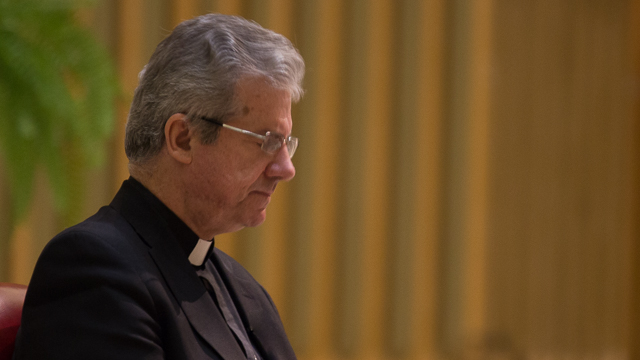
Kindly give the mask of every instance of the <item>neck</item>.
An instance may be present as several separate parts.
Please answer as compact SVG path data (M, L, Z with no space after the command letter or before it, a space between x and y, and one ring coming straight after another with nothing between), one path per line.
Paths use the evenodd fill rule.
M134 169L130 166L130 175L138 181L163 203L191 229L195 233L202 239L209 240L220 233L211 227L211 222L209 217L203 218L201 212L194 212L188 207L192 201L188 197L188 191L184 190L189 188L189 184L185 183L182 175L184 171L167 166L163 166L162 162L158 161L153 168L147 168L141 169L139 166Z

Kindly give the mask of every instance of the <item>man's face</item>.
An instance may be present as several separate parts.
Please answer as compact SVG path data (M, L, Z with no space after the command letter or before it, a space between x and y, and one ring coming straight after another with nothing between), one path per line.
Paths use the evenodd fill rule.
M257 226L265 220L267 207L278 182L291 180L295 174L295 169L289 157L286 146L282 146L275 154L269 154L263 151L259 139L221 127L217 140L212 144L203 146L197 138L191 142L194 157L184 184L187 214L199 229L206 229L203 233L216 235L222 233L238 230L246 226ZM285 90L275 89L260 79L246 78L239 82L236 88L236 94L241 106L240 113L228 119L227 124L262 135L269 131L287 136L291 134L292 127L290 94Z

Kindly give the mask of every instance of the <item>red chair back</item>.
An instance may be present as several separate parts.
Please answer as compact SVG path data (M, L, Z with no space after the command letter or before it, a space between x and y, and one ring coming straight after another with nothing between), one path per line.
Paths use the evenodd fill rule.
M11 360L14 348L16 335L21 322L21 314L27 287L23 285L4 283L0 283L0 360Z

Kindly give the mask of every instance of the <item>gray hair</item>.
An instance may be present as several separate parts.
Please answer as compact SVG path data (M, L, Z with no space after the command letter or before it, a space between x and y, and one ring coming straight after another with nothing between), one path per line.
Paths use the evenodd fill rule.
M164 140L164 126L170 116L177 113L185 113L194 126L201 141L206 144L215 141L219 128L202 121L201 116L222 120L236 112L235 89L237 82L244 77L261 77L267 80L271 86L290 91L292 102L297 102L303 94L301 85L305 70L304 61L290 41L281 35L263 28L256 23L239 17L216 14L207 14L181 23L158 45L149 62L139 75L139 84L135 91L126 127L125 140L125 152L131 163L139 165L154 157L161 151Z

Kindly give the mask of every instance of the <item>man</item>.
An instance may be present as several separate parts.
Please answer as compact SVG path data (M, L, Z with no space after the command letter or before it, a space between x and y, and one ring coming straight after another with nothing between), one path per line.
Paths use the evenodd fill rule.
M278 182L291 180L296 172L290 159L297 146L297 138L292 137L291 102L300 99L305 64L296 49L283 37L242 18L210 14L182 23L159 45L142 73L133 100L126 129L125 146L131 177L125 181L110 205L102 208L94 216L56 236L45 248L37 263L26 297L14 359L296 359L275 307L266 291L236 262L213 246L214 236L261 224L265 219L265 211Z

